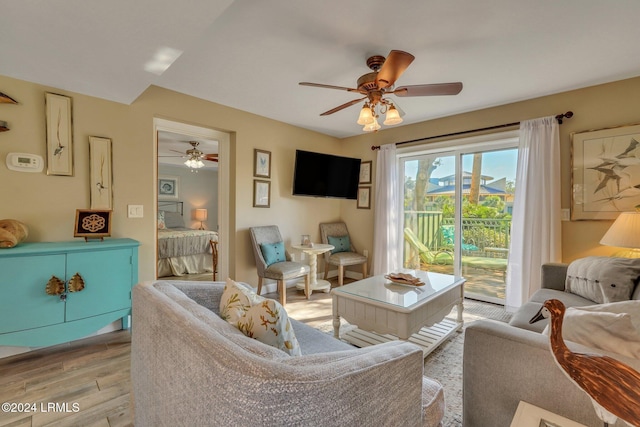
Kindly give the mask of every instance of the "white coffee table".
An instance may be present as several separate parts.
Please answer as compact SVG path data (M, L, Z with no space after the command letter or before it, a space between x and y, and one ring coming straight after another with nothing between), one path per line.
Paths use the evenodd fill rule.
M347 332L342 338L354 345L361 347L399 339L410 341L421 347L425 357L441 343L457 331L461 330L463 323L463 286L466 279L450 275L414 270L400 270L420 278L426 284L419 287L393 284L382 275L369 277L332 290L334 337L340 338L340 319L343 318L353 325L357 325L357 329ZM444 318L457 305L457 322Z
M305 290L305 295L308 300L313 291L321 291L328 293L331 288L330 282L326 280L317 280L317 256L334 249L334 245L315 243L311 246L303 245L292 245L292 247L309 255L310 277L308 295L303 281L296 284L296 288L300 290Z

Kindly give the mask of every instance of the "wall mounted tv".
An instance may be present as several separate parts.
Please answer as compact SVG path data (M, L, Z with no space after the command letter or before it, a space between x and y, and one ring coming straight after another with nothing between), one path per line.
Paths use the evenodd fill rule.
M301 195L306 196L357 199L360 166L361 160L356 158L343 157L334 155L318 153L300 150L296 150L293 189L293 195Z

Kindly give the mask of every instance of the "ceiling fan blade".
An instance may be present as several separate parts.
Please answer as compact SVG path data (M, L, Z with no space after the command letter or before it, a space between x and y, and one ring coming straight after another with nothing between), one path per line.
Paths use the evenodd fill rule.
M356 99L348 102L332 109L320 114L320 116L324 116L329 115L348 107L358 103L367 98L365 96L364 98Z
M345 87L330 85L322 84L307 82L299 82L299 85L306 86L324 88L334 89L347 91L352 92L360 92L358 89Z
M172 150L174 149L169 149L169 151L170 151L181 154L182 156L186 156L186 153L182 151Z
M218 154L203 154L202 159L205 160L216 162L218 162Z
M454 82L450 83L428 84L397 87L393 92L389 92L401 97L416 96L430 96L453 95L457 95L462 89L464 85L460 82Z
M386 88L394 84L395 82L406 69L411 64L415 58L414 56L406 52L397 50L392 50L387 57L376 77L376 83L379 89Z

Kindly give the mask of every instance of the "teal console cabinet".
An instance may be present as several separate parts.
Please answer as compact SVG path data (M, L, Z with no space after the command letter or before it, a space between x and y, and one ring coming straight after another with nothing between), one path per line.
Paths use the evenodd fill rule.
M22 243L13 248L0 249L0 345L37 347L47 346L70 341L84 337L121 318L123 322L123 328L128 328L131 311L131 290L138 280L138 242L131 239L109 239L102 241L89 241ZM53 277L60 279L57 294L47 294L47 284ZM74 276L80 277L85 287L73 293L69 282Z

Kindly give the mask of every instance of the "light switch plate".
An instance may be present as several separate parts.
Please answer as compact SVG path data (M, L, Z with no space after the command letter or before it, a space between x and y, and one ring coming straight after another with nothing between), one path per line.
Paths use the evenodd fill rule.
M128 218L143 218L143 205L128 205Z
M570 209L561 209L561 220L564 221L569 221L571 220L570 215Z

